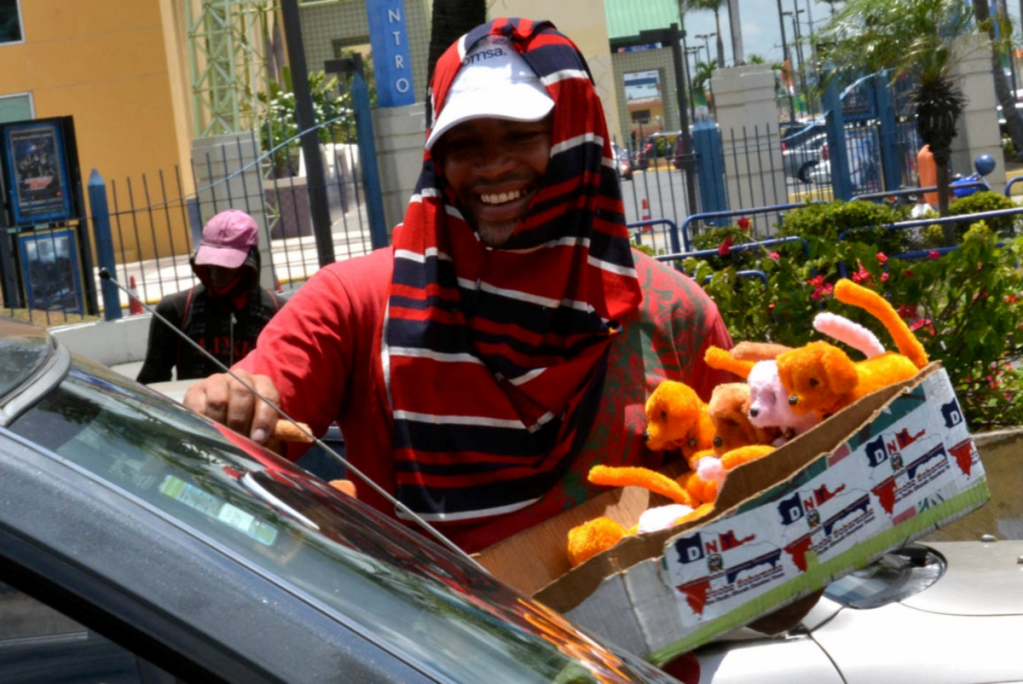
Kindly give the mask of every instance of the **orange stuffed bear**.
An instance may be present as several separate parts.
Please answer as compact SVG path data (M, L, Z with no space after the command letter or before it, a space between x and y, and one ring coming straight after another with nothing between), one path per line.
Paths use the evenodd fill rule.
M714 426L708 413L708 408L692 388L682 382L666 380L661 382L646 402L645 409L647 428L647 445L651 450L680 449L687 462L691 464L700 452L710 452L713 446Z
M844 351L826 342L812 342L804 347L781 354L777 359L779 378L789 394L789 404L797 414L815 414L821 419L833 414L871 392L912 377L928 363L925 350L893 308L881 295L843 278L835 285L835 296L840 301L865 309L880 320L890 332L901 353L888 352L859 362L853 362Z

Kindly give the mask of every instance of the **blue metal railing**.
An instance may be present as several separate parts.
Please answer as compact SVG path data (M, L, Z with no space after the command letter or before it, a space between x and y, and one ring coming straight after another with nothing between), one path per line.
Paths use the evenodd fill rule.
M761 214L782 213L792 209L807 206L810 202L786 203L750 209L742 209L719 212L711 212L694 214L686 218L681 227L681 236L684 249L688 253L691 248L691 240L689 236L689 225L693 222L699 220L704 221L708 219L754 216ZM769 230L766 237L770 238Z
M664 218L648 219L632 223L628 223L627 226L636 244L642 244L642 237L644 233L653 233L654 235L667 233L669 237L671 248L674 252L680 251L681 247L679 241L679 232L677 226L674 221ZM658 225L667 225L667 230L659 231L655 233L652 231L644 231L643 228L651 228Z

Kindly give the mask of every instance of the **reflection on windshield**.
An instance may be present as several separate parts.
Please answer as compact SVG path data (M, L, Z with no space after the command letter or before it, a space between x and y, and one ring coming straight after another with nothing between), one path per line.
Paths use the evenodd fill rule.
M120 487L230 549L344 616L354 629L409 654L418 665L458 681L551 681L574 682L627 680L629 670L618 658L536 603L517 596L488 576L383 516L239 436L198 417L160 395L135 385L103 368L78 359L64 383L14 423L10 429Z

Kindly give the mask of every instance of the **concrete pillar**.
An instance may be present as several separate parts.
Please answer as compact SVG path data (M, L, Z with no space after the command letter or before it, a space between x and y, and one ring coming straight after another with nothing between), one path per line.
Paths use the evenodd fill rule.
M374 130L380 179L386 223L389 231L403 220L408 203L413 193L421 171L426 129L425 104L419 101L411 105L391 108L379 108L374 111Z
M775 101L775 76L768 65L748 65L716 70L712 73L711 85L723 144L729 206L733 209L751 208L787 202L787 197L781 148L778 138L779 111Z
M260 285L272 292L275 288L269 227L265 209L264 185L260 167L252 163L261 155L258 140L250 133L239 133L195 139L192 146L192 158L195 175L197 205L191 208L192 230L196 246L202 227L215 214L228 209L237 209L245 211L253 217L259 226L259 248L261 255ZM232 175L244 168L244 172Z
M958 48L963 56L953 73L967 98L966 107L959 120L956 137L952 141L951 169L953 173L959 173L965 176L975 172L973 161L981 154L990 154L996 161L996 168L986 179L994 192L1003 193L1006 181L1006 171L1003 159L1000 131L997 122L997 100L994 89L990 49L987 45L987 36L965 36Z

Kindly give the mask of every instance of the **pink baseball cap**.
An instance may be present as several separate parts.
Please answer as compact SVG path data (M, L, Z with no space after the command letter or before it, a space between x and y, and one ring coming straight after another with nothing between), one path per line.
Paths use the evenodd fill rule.
M251 248L258 245L258 225L250 215L240 210L227 210L216 215L209 220L204 229L202 239L194 261L195 265L217 266L234 269L243 266Z

